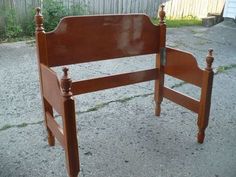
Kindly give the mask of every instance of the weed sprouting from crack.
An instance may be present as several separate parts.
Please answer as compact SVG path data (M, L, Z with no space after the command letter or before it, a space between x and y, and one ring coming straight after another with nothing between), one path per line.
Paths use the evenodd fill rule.
M16 125L10 125L8 124L4 125L1 129L0 127L0 132L8 129L16 127L17 128L22 128L26 127L30 125L34 125L43 123L43 121L37 121L39 122L29 123L23 123Z
M104 103L103 104L99 104L94 107L90 108L85 111L81 112L79 112L80 114L83 113L96 111L106 106L108 104Z
M102 108L103 108L108 105L112 103L124 103L129 101L135 98L142 97L146 97L154 94L153 92L151 93L144 94L140 95L137 95L129 97L121 98L123 99L114 100L107 102L99 104L98 104L95 106L84 111L76 112L76 114L81 114L91 112L96 111Z
M27 123L23 123L15 126L18 128L20 128L28 126L28 124Z
M215 75L222 73L224 73L228 70L235 68L236 68L236 64L229 64L231 65L219 66L216 70Z
M0 127L0 131L3 131L8 129L12 127L11 125L8 124L4 125L1 129Z
M181 82L176 84L174 84L174 85L170 87L172 89L180 87L188 83L184 81Z

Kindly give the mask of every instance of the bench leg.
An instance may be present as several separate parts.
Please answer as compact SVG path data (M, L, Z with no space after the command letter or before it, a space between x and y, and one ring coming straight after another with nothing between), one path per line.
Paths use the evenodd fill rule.
M55 144L55 138L53 134L49 128L48 129L47 123L46 112L47 112L52 115L53 118L53 109L51 105L49 104L45 98L43 98L44 114L45 120L45 124L47 132L48 137L46 138L48 138L48 142L49 146L54 146Z
M156 63L158 70L159 68L158 73L158 79L156 80L155 81L154 97L155 103L155 114L156 116L160 116L161 110L161 104L163 100L163 95L164 79L164 68L161 64L160 57L158 54Z
M198 120L198 124L197 122L198 126L198 134L197 139L198 137L198 143L202 144L204 141L205 135L205 131L208 125L209 117L209 113L208 115L204 114L206 115L199 115Z
M161 86L162 84L159 80L154 82L156 82L155 86L156 84L155 93L155 114L156 116L160 116L161 110L161 104L163 100L162 90Z
M204 142L205 134L205 129L207 128L208 124L210 111L211 99L212 88L213 78L213 74L215 74L211 71L204 70L203 80L203 84L201 94L199 111L198 115L198 119L197 123L199 131L198 132L198 143L202 143Z
M79 155L77 139L76 126L75 107L73 99L69 99L64 102L64 110L63 123L63 127L65 139L65 150L66 160L67 170L70 177L77 177L79 173L80 169Z

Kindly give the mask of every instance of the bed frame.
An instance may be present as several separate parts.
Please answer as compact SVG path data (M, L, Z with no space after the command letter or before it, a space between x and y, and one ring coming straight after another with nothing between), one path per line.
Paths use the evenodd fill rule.
M43 18L40 8L37 8L35 17L36 27L36 41L43 107L45 116L45 123L48 135L48 142L50 146L55 146L55 137L65 150L67 171L70 177L77 177L79 173L80 169L76 127L76 118L74 96L82 94L146 81L155 80L154 97L156 105L155 110L155 115L159 116L161 112L161 103L164 97L198 114L198 134L197 139L199 143L203 143L209 116L213 78L212 63L214 59L212 55L213 50L211 48L206 58L207 65L205 69L200 69L197 64L196 60L192 54L172 48L166 47L166 30L164 6L162 5L159 12L160 21L158 25L153 25L148 16L141 14L115 15L83 16L72 16L63 18L55 30L51 32L45 32L43 26ZM142 55L147 54L156 54L156 67L152 69L97 78L72 82L68 74L68 68L63 68L63 77L59 79L51 67L74 64L133 56ZM200 100L195 99L164 86L164 78L165 74L169 75L201 88ZM61 115L63 123L63 128L55 121L53 110Z

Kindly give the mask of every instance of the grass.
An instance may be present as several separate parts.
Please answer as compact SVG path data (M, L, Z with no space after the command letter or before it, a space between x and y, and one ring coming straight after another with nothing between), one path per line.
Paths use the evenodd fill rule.
M185 26L198 26L202 25L202 21L199 19L192 17L185 17L181 19L167 19L165 20L167 27L172 28L177 28ZM155 18L152 18L152 22L155 24L158 24L159 23L159 19Z
M236 68L236 64L231 64L229 65L223 66L219 66L217 69L215 74L223 73L227 71L228 70L235 68Z

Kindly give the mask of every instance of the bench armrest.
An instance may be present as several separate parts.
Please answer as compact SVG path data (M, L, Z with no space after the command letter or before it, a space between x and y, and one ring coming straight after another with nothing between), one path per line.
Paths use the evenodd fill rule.
M52 106L60 115L62 115L63 105L63 98L61 88L56 73L48 67L42 64L40 64L41 73L42 83L42 94L43 96Z
M202 87L202 82L203 74L204 70L200 69L194 56L191 54L187 52L180 50L172 48L167 47L166 50L166 63L164 67L164 73L184 81L190 83L199 87Z

